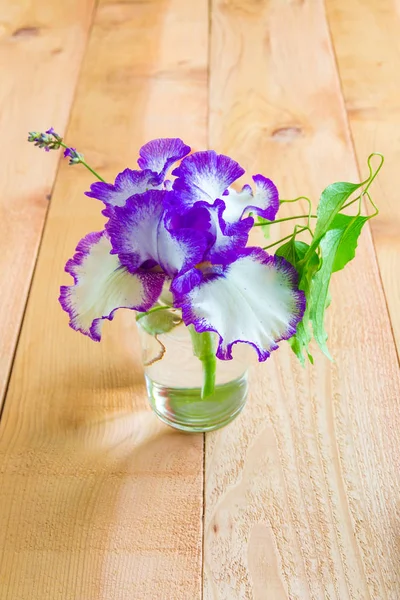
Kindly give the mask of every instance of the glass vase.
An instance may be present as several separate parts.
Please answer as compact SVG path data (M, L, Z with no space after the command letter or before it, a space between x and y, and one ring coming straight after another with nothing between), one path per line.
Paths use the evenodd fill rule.
M221 361L215 358L217 336L213 333L197 334L192 327L185 327L179 310L160 307L147 316L138 315L137 322L140 336L145 377L149 401L152 409L163 422L179 430L190 432L203 432L215 430L228 424L240 413L246 402L248 390L248 376L249 356L245 349L235 348L234 359Z

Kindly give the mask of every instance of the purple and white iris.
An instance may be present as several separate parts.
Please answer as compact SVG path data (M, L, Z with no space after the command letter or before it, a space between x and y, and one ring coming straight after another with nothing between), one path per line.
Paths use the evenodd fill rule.
M232 345L241 341L253 345L260 361L266 360L279 341L293 336L305 310L305 295L297 288L297 272L284 258L269 255L260 248L246 247L250 230L254 223L251 213L273 221L279 208L278 192L272 181L261 175L254 175L254 186L246 185L239 192L229 187L245 173L241 166L229 157L210 151L190 153L190 148L179 139L158 139L148 143L140 149L139 170L126 169L117 176L114 184L95 182L87 195L105 203L104 213L108 219L104 231L87 235L78 245L75 256L66 264L66 271L74 277L74 285L61 287L60 305L69 313L71 327L99 342L104 319L112 320L118 307L146 311L157 305L164 286L169 285L173 298L173 306L182 310L182 318L186 325L192 324L197 332L214 331L220 336L216 356L221 359L232 359ZM173 180L166 179L168 172L176 161L182 161L172 172Z

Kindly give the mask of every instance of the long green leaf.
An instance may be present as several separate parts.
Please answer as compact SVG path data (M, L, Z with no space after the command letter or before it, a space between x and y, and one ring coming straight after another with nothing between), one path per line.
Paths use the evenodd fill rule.
M338 214L333 221L330 229L323 237L320 244L322 259L322 265L320 270L316 274L311 287L311 318L314 336L322 351L330 358L330 355L326 345L327 335L324 326L324 319L325 311L330 302L329 287L330 280L333 273L344 268L345 265L354 258L359 236L364 225L368 221L369 217L359 216L350 216L342 214Z
M298 325L296 333L288 342L300 360L304 365L304 349L312 363L312 358L308 351L308 345L311 340L310 321L315 339L324 353L330 358L329 352L326 344L327 336L324 326L325 311L330 303L329 284L333 273L342 269L354 258L360 234L366 222L379 211L369 195L368 190L383 165L383 155L372 154L368 159L369 175L366 180L358 184L343 182L334 183L326 188L322 193L317 211L317 221L311 245L296 240L297 226L291 238L277 250L277 254L287 259L296 269L299 275L299 289L304 291L306 298L306 309L303 319ZM368 216L350 216L339 212L351 205L356 200L347 201L354 192L365 185L362 195L358 196L358 201L363 196L369 199L375 209L375 214ZM373 170L371 159L375 156L379 156L381 163Z
M362 229L365 224L369 219L369 216L350 216L342 214L337 214L332 224L331 229L341 229L343 232L337 249L333 267L333 272L339 271L345 267L347 263L351 261L355 257L355 253L358 243L358 239Z
M338 248L343 234L343 229L333 229L328 231L322 239L320 244L322 259L322 263L321 267L313 279L311 289L311 306L310 315L313 328L313 334L318 344L327 357L331 359L326 343L328 337L324 327L324 319L325 311L328 301L329 284L333 270L336 254Z
M277 250L276 254L282 256L296 268L299 276L299 289L304 291L306 299L306 309L302 321L298 324L295 335L289 341L290 346L304 366L304 350L306 351L309 361L313 364L313 358L307 349L312 337L309 324L311 299L310 295L312 279L319 266L319 257L315 251L311 253L309 259L304 264L303 260L309 250L310 246L304 242L298 241L293 237L286 243Z
M349 197L366 182L357 184L342 182L337 182L327 187L322 193L317 210L317 220L313 238L309 251L309 255L316 249L323 237L331 227L333 221L336 216Z

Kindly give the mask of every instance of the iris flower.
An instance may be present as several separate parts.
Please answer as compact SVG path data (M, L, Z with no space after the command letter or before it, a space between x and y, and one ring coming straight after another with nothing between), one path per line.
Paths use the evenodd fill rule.
M72 275L75 284L61 287L60 303L69 314L71 327L96 341L100 340L104 320L113 320L116 309L123 308L146 312L158 305L163 288L167 285L172 293L174 308L181 309L184 324L193 326L198 333L209 331L216 332L219 338L216 356L222 360L232 359L232 346L240 342L251 344L257 352L259 361L265 361L280 341L293 336L305 310L305 294L298 289L297 274L294 268L281 257L270 255L260 248L247 246L249 233L254 223L253 214L273 221L279 208L278 191L271 180L261 175L253 176L253 187L247 184L238 192L230 186L245 173L243 168L230 157L210 151L190 152L190 148L181 139L156 139L141 147L138 170L126 169L117 176L114 184L95 182L86 195L104 202L107 220L104 231L89 234L79 242L74 257L66 264L66 271ZM166 178L176 162L180 162L172 172L173 180Z

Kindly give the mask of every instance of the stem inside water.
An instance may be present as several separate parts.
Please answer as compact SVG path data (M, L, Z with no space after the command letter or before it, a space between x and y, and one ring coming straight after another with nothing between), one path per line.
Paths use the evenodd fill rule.
M201 394L201 398L204 399L214 394L215 386L217 359L215 353L215 349L214 336L213 332L209 332L197 333L192 325L190 325L189 330L192 341L194 355L202 362L203 372L203 382Z

